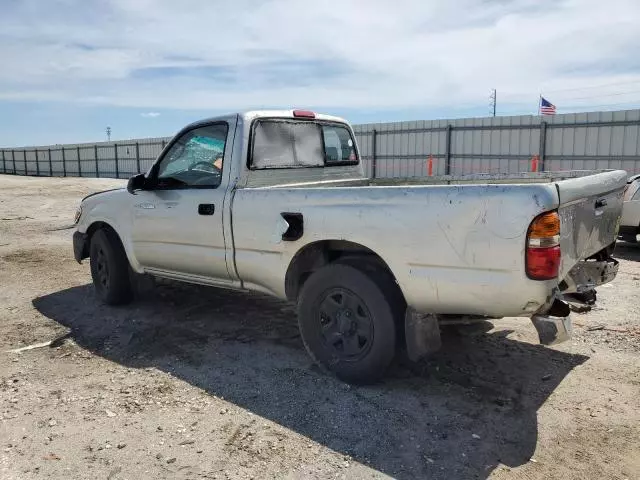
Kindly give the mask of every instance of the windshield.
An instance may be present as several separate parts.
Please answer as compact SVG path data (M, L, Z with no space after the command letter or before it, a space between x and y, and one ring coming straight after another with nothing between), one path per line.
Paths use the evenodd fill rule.
M357 164L358 160L355 144L350 131L346 125L337 123L288 120L281 119L271 119L256 121L253 133L253 144L251 166L256 169L277 168L315 167L336 165Z

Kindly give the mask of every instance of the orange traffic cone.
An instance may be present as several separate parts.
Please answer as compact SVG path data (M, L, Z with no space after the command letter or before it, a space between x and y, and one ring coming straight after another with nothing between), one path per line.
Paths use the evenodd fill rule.
M535 155L532 157L531 166L531 170L532 172L536 172L538 171L539 155Z

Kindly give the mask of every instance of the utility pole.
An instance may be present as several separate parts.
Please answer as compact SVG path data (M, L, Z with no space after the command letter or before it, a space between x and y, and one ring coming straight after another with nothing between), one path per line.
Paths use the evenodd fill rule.
M110 141L111 137L111 127L109 126L106 127L107 140Z
M490 107L492 110L493 117L497 116L496 115L497 95L497 90L494 88L491 93L489 97L491 104L490 102Z

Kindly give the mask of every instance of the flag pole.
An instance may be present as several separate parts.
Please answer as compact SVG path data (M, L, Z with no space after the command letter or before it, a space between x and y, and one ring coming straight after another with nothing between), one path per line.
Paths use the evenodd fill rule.
M538 116L542 115L541 114L541 106L542 100L542 96L540 93L539 97L538 106Z

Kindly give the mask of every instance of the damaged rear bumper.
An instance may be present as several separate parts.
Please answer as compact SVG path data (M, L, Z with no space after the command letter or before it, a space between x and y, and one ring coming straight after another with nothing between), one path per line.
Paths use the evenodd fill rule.
M575 265L569 272L566 277L560 285L560 288L563 294L574 293L583 293L593 289L598 286L612 281L616 277L619 267L619 262L610 257L602 261L590 260L582 261Z

